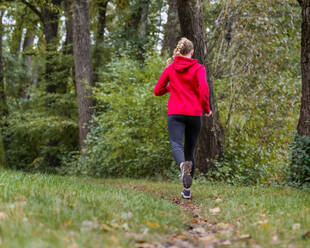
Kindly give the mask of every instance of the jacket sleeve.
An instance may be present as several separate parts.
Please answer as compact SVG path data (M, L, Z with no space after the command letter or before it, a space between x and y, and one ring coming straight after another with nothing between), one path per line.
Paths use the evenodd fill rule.
M200 98L200 103L203 110L205 114L210 114L209 97L209 89L208 84L206 78L206 71L204 66L203 66L199 69L198 70L197 77L198 83L198 87Z
M154 93L156 96L160 96L165 94L169 92L170 92L170 86L168 84L169 80L168 73L168 66L163 72L160 77L154 89Z

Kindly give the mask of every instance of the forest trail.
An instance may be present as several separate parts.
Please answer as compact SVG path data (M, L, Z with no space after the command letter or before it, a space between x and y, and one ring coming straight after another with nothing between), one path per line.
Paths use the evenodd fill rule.
M209 218L202 214L201 208L194 203L193 199L188 200L178 197L168 199L173 203L177 205L184 211L188 212L192 217L191 222L187 223L184 223L184 229L181 234L169 234L164 242L158 243L150 243L140 240L136 242L136 247L139 248L207 248L231 246L234 242L251 243L251 235L237 235L238 221L235 221L236 225L229 223L218 223L213 221L209 221ZM139 186L131 186L130 189L145 193L149 193L154 194L154 192L148 191L147 187ZM220 212L220 208L215 208L210 210L214 215ZM252 239L253 246L250 247L260 248L260 245L254 245L255 241ZM155 194L160 198L168 200L160 194ZM118 185L123 188L129 188L123 185ZM215 201L221 202L220 197ZM219 238L220 235L223 238Z

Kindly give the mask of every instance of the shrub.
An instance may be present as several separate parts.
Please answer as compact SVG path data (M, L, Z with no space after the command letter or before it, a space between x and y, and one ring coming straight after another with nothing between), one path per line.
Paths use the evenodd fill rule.
M157 55L152 55L146 59L142 66L136 61L130 59L126 56L120 59L115 59L107 66L107 70L101 75L101 79L102 83L98 83L95 92L95 96L98 107L97 112L93 120L93 126L87 140L87 147L83 156L79 158L78 165L70 168L79 168L79 173L103 177L112 176L125 176L136 177L162 175L166 177L175 168L170 151L166 120L167 118L167 97L155 97L153 91L155 85L160 74L164 67L164 60Z
M296 135L295 140L292 142L291 147L291 153L292 151L291 158L292 164L288 167L289 174L288 178L289 184L297 186L308 187L310 186L310 137L308 136L302 136Z

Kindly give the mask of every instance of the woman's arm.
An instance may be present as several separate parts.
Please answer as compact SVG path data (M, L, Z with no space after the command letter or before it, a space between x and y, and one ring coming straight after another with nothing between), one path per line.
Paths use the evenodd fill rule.
M154 93L156 96L160 96L165 94L169 92L170 92L170 86L168 84L169 80L168 73L168 66L163 72L160 77L154 89Z
M211 112L209 104L209 89L208 84L206 78L206 71L204 66L202 66L199 70L197 74L198 85L200 96L200 103L206 116L210 116L212 112Z

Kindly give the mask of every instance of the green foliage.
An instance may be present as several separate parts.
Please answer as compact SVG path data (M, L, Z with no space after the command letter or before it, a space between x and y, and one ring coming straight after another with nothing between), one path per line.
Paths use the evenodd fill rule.
M0 167L2 167L6 166L6 157L5 150L2 137L2 135L0 132Z
M289 183L296 186L309 187L310 187L310 137L308 136L301 136L297 134L294 140L291 145L291 153L292 151L291 159L292 163L290 164L288 169L289 173L288 179Z
M4 120L8 128L3 128L4 136L4 140L8 147L7 151L8 165L11 168L30 170L50 171L55 172L55 167L59 166L63 157L71 151L75 150L78 145L78 132L76 104L73 100L75 98L71 94L63 95L64 94L45 95L38 92L30 96L30 99L23 99L17 102L9 101L10 111L10 115ZM46 105L50 106L47 109Z
M171 169L176 167L173 162L170 151L166 120L167 118L167 97L155 97L153 91L154 87L161 72L164 68L164 60L157 55L153 55L148 57L144 64L140 65L137 61L131 60L126 56L120 59L113 60L107 67L107 71L102 74L101 81L105 83L98 84L95 93L96 100L100 109L94 118L94 123L88 138L87 147L79 161L77 166L73 165L73 169L79 168L81 173L103 177L112 176L131 176L135 177L160 175L165 176L170 173Z

